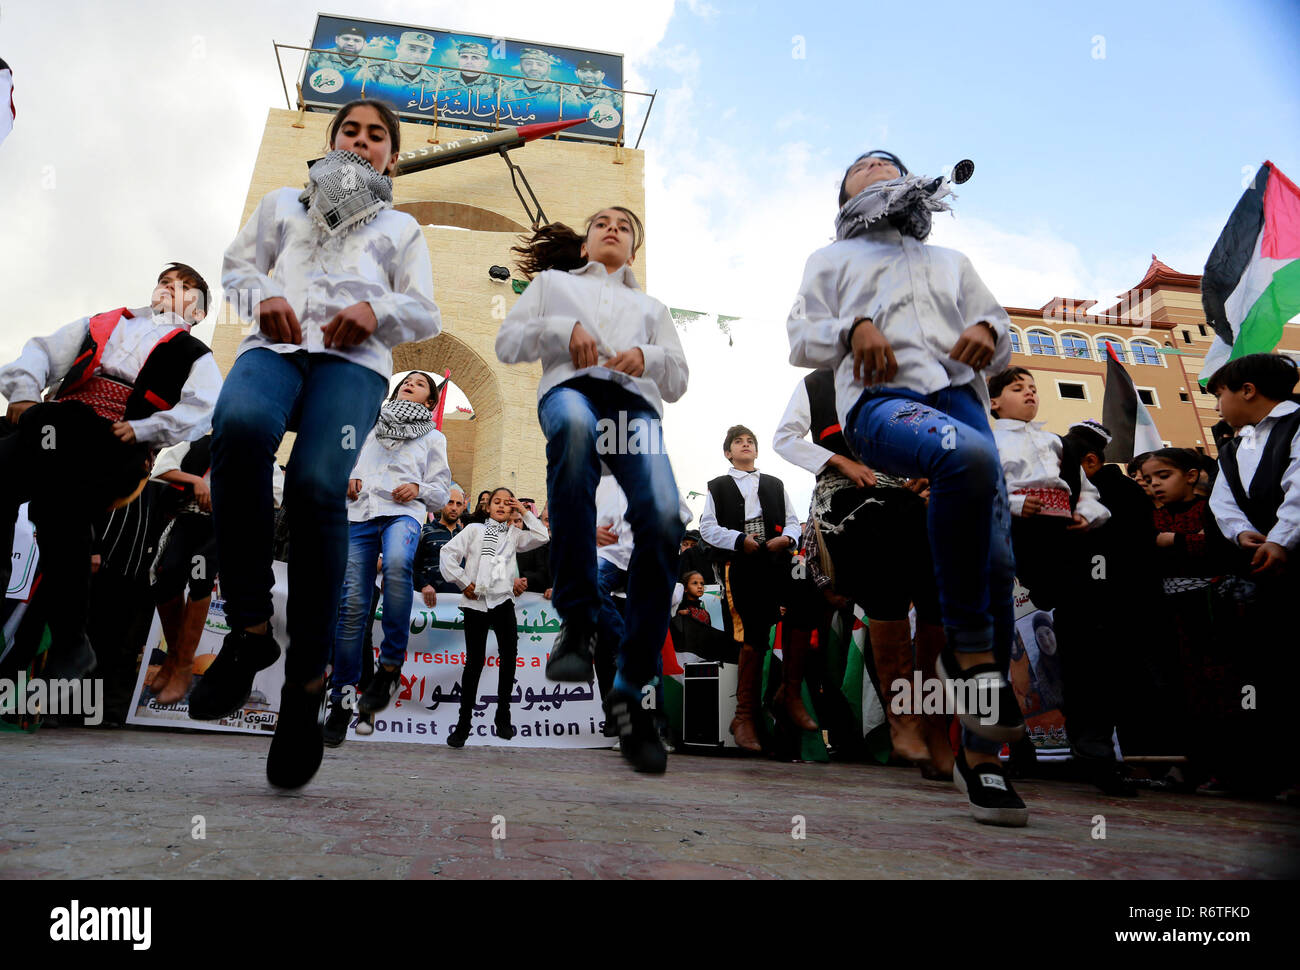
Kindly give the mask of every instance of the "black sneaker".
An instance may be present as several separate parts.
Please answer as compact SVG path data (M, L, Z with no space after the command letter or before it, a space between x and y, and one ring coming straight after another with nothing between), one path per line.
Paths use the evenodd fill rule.
M639 772L660 774L666 771L667 753L660 737L652 712L644 709L639 698L620 693L611 692L609 699L609 714L618 731L620 753Z
M596 632L594 628L565 620L562 624L547 661L545 674L548 681L584 683L591 681L594 676L594 659Z
M323 743L329 747L339 747L346 738L348 728L352 719L352 713L339 702L335 702L330 708L322 729Z
M995 664L981 664L962 670L951 647L945 646L937 661L937 670L941 678L952 685L957 708L954 712L965 729L982 738L1003 743L1015 742L1026 735L1023 717L1012 687L1008 679ZM996 701L996 718L987 723L981 709L994 713L985 705L990 701ZM976 686L971 690L966 689L972 680ZM966 701L974 700L975 710Z
M200 720L215 720L232 715L245 705L251 692L253 680L257 672L272 665L280 655L280 649L268 627L268 633L256 634L245 631L233 630L225 636L221 649L212 663L200 677L189 695L188 714L190 718Z
M267 758L267 779L273 786L284 789L300 788L311 780L322 762L324 746L323 731L325 704L328 694L327 690L312 693L299 686L286 683L282 690L277 725Z
M1001 764L979 764L973 768L968 765L963 747L957 754L954 773L954 782L959 790L968 797L972 815L976 821L987 824L1011 827L1022 827L1027 825L1029 812L1008 780Z
M400 668L391 671L381 664L376 671L372 680L360 697L358 707L361 713L371 714L383 711L390 703L401 687L401 677Z
M447 743L450 747L458 749L463 747L470 733L470 726L468 723L458 722L452 729L447 738Z

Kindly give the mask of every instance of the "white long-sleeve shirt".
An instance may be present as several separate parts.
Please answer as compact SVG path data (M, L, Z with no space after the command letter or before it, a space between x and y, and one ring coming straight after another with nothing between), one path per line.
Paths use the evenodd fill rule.
M440 573L445 580L455 583L463 589L475 583L475 599L462 596L459 602L460 608L487 611L507 601L514 601L513 580L518 577L516 554L542 545L549 541L549 534L545 526L528 510L523 513L524 529L509 528L503 541L499 543L492 558L486 561L482 558L484 523L472 523L465 526L441 547L439 555Z
M611 473L601 476L595 494L596 516L596 527L607 527L618 535L616 543L597 547L598 558L610 561L618 568L626 571L629 566L633 548L633 538L632 529L626 519L627 503L626 495Z
M725 550L734 550L744 533L718 524L712 492L707 492L706 503L700 519L700 534L706 543ZM744 518L748 520L761 517L762 511L758 495L759 471L746 472L732 467L728 472L735 481L744 499ZM782 536L788 536L797 544L801 536L800 521L794 510L788 491L783 488L784 514L785 521ZM768 536L769 541L776 536Z
M284 188L267 193L225 253L221 279L227 297L250 322L257 303L277 296L287 300L297 317L303 333L303 344L275 343L261 334L256 322L237 350L237 356L260 346L282 354L303 350L343 357L389 378L392 373L391 347L436 336L441 330L441 314L434 300L430 255L419 225L410 215L391 209L382 210L373 220L337 238L326 238L299 200L300 189ZM325 349L322 329L340 311L360 302L368 302L378 322L375 332L358 346Z
M867 386L854 380L849 332L857 318L868 318L891 345L899 371L887 387L902 388L928 395L950 386L971 385L987 407L988 391L980 372L947 356L964 331L973 324L988 322L996 337L996 351L986 373L998 373L1010 360L1009 317L978 276L967 257L954 250L928 245L887 226L865 235L835 242L809 256L797 300L786 325L792 366L835 368L836 408L842 425Z
M806 439L812 423L810 404L805 381L799 380L778 425L773 441L774 451L787 461L816 475L820 474L834 456L834 452Z
M210 430L212 413L222 385L221 374L211 353L196 359L183 386L180 398L172 408L154 413L146 418L129 421L138 442L160 449L183 441L195 441ZM64 380L89 332L90 316L65 325L50 335L29 340L16 360L0 370L0 392L9 402L40 401L45 388ZM174 313L155 314L149 306L130 310L132 317L123 316L107 339L96 374L134 384L148 356L161 338L180 326L189 331L190 324Z
M426 516L419 503L432 512L439 512L447 503L451 483L446 440L442 432L432 429L420 437L391 442L391 448L377 437L373 428L366 438L350 477L361 481L359 496L348 503L349 522L368 521L381 516L408 515L424 525ZM417 498L405 502L393 500L392 490L408 482L419 486Z
M1060 437L1043 429L1043 423L1000 418L994 422L994 434L1006 482L1012 516L1021 516L1026 495L1013 493L1018 489L1056 489L1069 493L1069 486L1060 474L1063 446ZM1102 504L1096 487L1081 471L1080 490L1074 509L1091 527L1100 526L1110 518L1110 511Z
M1291 443L1290 460L1282 476L1283 501L1277 510L1278 520L1266 535L1267 541L1276 543L1291 551L1300 546L1300 432ZM1300 408L1294 401L1280 403L1252 429L1248 426L1241 431L1242 440L1236 451L1237 464L1243 488L1249 491L1270 434L1277 420ZM1220 473L1216 480L1209 500L1210 508L1223 534L1236 543L1242 531L1261 531L1252 524L1238 505L1225 475ZM1248 434L1254 442L1245 439Z
M550 389L579 375L615 381L647 401L661 417L664 402L676 402L686 391L689 370L670 313L663 304L642 292L630 265L609 274L603 264L589 261L584 267L568 272L548 270L535 276L498 330L495 345L497 356L504 364L541 361L543 372L538 388L539 401ZM635 377L600 366L577 369L573 365L568 348L574 327L579 321L599 344L599 360L638 347L646 359L643 376Z

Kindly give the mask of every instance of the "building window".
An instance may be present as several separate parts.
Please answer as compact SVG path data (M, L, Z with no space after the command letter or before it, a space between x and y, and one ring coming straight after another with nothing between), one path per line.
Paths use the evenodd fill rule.
M1190 397L1186 391L1181 391L1180 389L1179 393L1180 401L1185 403L1190 402Z
M1125 347L1116 337L1101 335L1096 338L1095 343L1099 359L1105 361L1107 357L1106 344L1109 342L1116 356L1120 363L1128 362Z
M1022 353L1022 346L1019 333L1015 329L1010 329L1009 333L1011 345L1011 349L1013 353Z
M1154 389L1148 388L1137 388L1137 394L1141 403L1150 407L1159 407L1158 400Z
M1208 336L1206 325L1202 324L1198 326L1199 334L1203 337Z
M1086 338L1078 335L1066 334L1062 336L1063 357L1072 358L1091 359L1091 354L1089 350Z
M1057 352L1055 338L1051 333L1041 330L1031 330L1028 334L1028 341L1031 355L1045 355L1056 356Z
M1082 383L1068 382L1057 380L1058 396L1064 400L1089 400L1086 385Z
M1130 343L1134 364L1161 365L1161 357L1155 345L1142 340L1134 340Z
M1181 330L1184 341L1184 343L1189 344L1193 341L1191 341L1190 333L1187 329Z

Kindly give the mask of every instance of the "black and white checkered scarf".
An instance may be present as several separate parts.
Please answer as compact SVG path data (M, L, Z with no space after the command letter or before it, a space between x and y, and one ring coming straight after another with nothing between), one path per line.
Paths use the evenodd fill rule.
M426 405L409 401L396 400L385 403L382 407L375 426L374 435L381 443L391 448L401 441L418 438L434 428L431 413Z
M892 180L871 184L841 207L836 219L836 240L842 240L861 235L878 228L887 223L902 233L923 241L931 232L931 211L949 211L952 207L942 199L952 193L946 179L933 193L928 187L932 180L921 176L909 175Z
M329 236L341 236L356 227L372 220L384 209L392 206L392 179L376 171L368 161L353 153L334 149L309 168L309 184L300 196L317 226Z

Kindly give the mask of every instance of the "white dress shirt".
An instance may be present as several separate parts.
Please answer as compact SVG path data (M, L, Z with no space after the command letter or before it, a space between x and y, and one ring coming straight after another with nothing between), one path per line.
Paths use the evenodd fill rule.
M1300 543L1300 432L1291 443L1290 460L1282 476L1283 501L1277 512L1278 520L1266 537L1267 541L1276 543L1291 551ZM1294 401L1283 401L1256 425L1244 427L1239 434L1242 439L1236 451L1237 465L1243 487L1248 493L1271 431L1277 420L1300 408ZM1221 472L1217 478L1209 501L1210 507L1223 534L1236 542L1243 531L1260 531L1247 518L1236 502L1226 476Z
M984 321L990 325L996 337L996 351L986 373L998 373L1010 361L1009 317L977 275L966 256L954 250L928 245L887 226L869 234L835 242L813 253L806 265L798 298L787 323L792 366L836 368L836 409L842 425L867 386L854 380L849 332L857 318L869 318L890 344L898 364L898 373L887 387L902 388L928 395L950 386L971 385L987 407L988 393L982 374L947 356L967 327Z
M1012 494L1015 489L1055 489L1070 493L1070 487L1060 475L1063 446L1060 437L1043 429L1043 423L1000 418L994 421L994 435L1006 481L1011 511L1014 516L1022 515L1025 494ZM1101 502L1098 490L1081 470L1080 475L1080 490L1074 510L1092 527L1104 524L1110 517L1110 512Z
M462 596L458 605L463 609L472 609L485 612L507 601L514 601L513 582L518 576L516 553L538 547L549 541L549 532L529 510L523 513L524 529L511 527L507 531L505 541L499 544L493 557L487 561L482 558L484 523L472 523L464 527L441 547L439 557L440 573L445 580L456 583L463 589L475 583L475 600Z
M616 381L648 402L661 417L664 403L677 401L687 389L688 368L670 313L664 305L641 291L630 265L610 274L600 262L588 262L584 267L568 272L549 270L535 276L498 330L495 345L497 356L504 364L541 361L544 370L538 388L539 402L552 387L581 375ZM617 353L639 347L645 358L645 370L640 378L599 366L577 369L573 365L568 349L575 324L580 322L599 344L599 360L605 360Z
M629 566L633 548L632 529L625 517L628 505L626 495L611 473L601 476L595 495L596 513L596 527L607 527L618 535L616 543L597 547L598 558L610 561L618 568L626 571Z
M810 405L805 382L801 379L797 384L785 411L780 420L773 441L774 451L787 461L816 475L820 474L834 456L834 452L806 439L812 424Z
M176 405L145 418L129 421L138 442L157 449L200 438L210 430L212 414L223 380L212 354L207 353L194 362ZM43 389L62 381L73 364L89 332L90 316L61 327L51 335L29 339L17 360L0 369L0 392L9 402L41 400ZM134 384L147 358L160 339L180 326L188 332L191 325L174 313L154 314L150 307L131 309L132 317L123 316L107 339L96 375Z
M721 526L718 522L712 493L706 491L706 504L700 519L700 534L706 543L725 550L735 550L737 543L743 536L743 532ZM744 500L744 519L749 520L762 517L762 510L758 495L759 474L757 470L746 472L733 467L728 474L735 480ZM785 517L783 536L789 536L797 545L801 534L799 517L794 511L788 491L783 488L784 513ZM767 536L769 540L777 536Z
M257 303L277 296L288 300L302 328L303 344L275 343L263 336L255 323L238 348L237 355L262 346L282 354L303 350L343 357L389 378L392 373L391 347L436 336L441 330L440 312L434 301L430 255L419 226L409 214L384 208L373 220L338 237L329 237L316 226L299 197L301 189L283 188L267 194L226 251L221 274L227 300L250 322ZM360 302L368 302L378 322L375 332L358 346L325 349L322 329L340 311Z
M451 479L447 456L446 439L442 432L432 429L418 438L387 442L377 438L373 428L367 436L357 461L349 477L362 481L359 496L348 503L348 518L350 522L368 521L381 516L408 515L424 525L426 516L416 503L420 502L431 512L437 513L445 506L449 496ZM408 482L419 486L417 498L404 503L393 499L392 490Z

